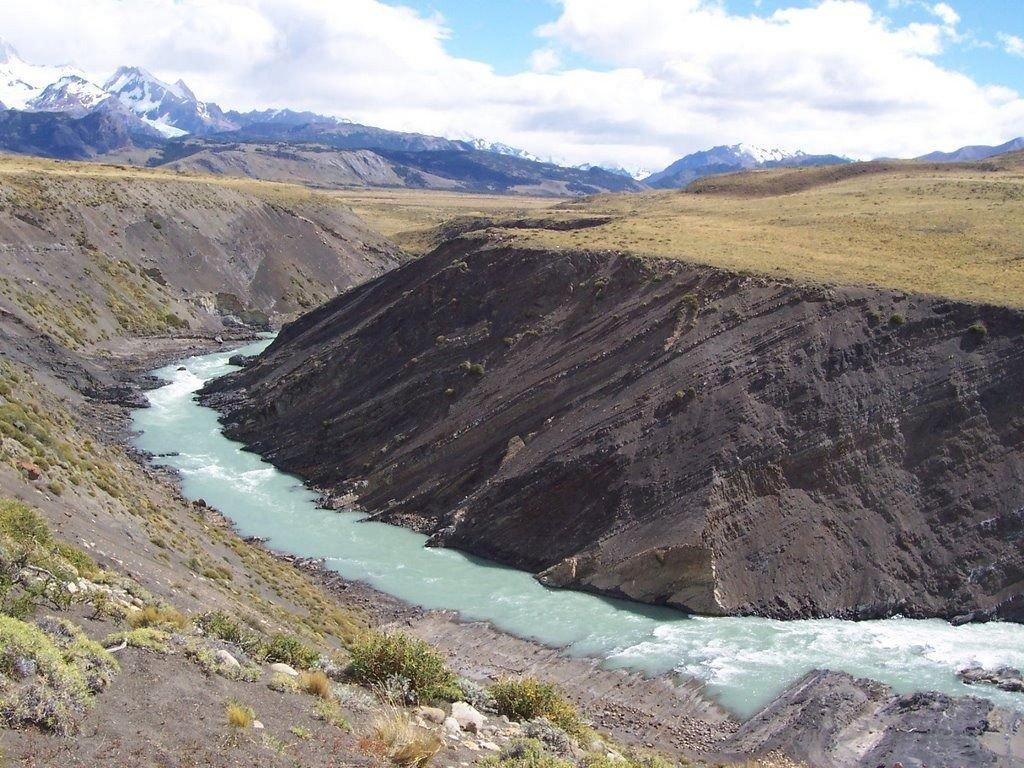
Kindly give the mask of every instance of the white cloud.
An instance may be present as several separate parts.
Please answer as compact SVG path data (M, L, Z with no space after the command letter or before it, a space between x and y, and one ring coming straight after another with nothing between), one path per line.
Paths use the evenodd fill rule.
M557 52L550 48L541 48L532 52L529 62L531 70L535 72L549 72L561 66L561 58Z
M998 37L1006 52L1012 55L1024 57L1024 39L1018 36L1000 33Z
M953 7L943 1L930 6L930 11L943 22L946 27L956 27L960 20L960 17Z
M31 61L73 60L100 80L121 64L141 64L167 79L184 78L200 96L230 107L290 106L344 116L385 127L448 135L480 135L569 161L660 167L686 152L720 143L747 142L858 156L907 155L969 143L1000 142L1024 132L1024 99L1009 88L990 88L938 65L933 58L953 39L956 11L946 3L929 4L916 23L896 25L859 0L824 0L766 13L732 14L717 0L561 0L558 19L540 30L544 44L529 58L530 71L501 76L485 63L452 56L445 47L448 33L443 19L374 0L71 0L35 0L31 3L0 2L0 29ZM596 69L566 68L562 61L594 61Z

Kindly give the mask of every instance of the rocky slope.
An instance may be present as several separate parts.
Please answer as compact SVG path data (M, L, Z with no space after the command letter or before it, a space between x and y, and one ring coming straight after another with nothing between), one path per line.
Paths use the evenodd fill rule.
M333 132L362 126L335 126L332 132L312 132L313 126L289 127L280 127L280 136L275 142L257 139L236 141L234 133L215 140L184 140L170 144L148 162L152 165L179 171L220 174L266 180L296 182L324 188L359 187L383 187L566 196L640 190L640 185L630 178L598 168L574 169L488 151L473 150L451 141L452 147L410 150L389 148L397 140L377 129L346 133Z
M398 251L341 205L303 190L250 183L234 185L106 166L70 165L11 159L0 166L0 309L48 333L67 346L78 348L114 337L215 330L240 322L261 327L316 304L399 263Z
M814 671L793 685L746 723L729 740L728 745L742 755L749 750L780 750L811 766L827 765L839 768L875 768L879 766L1017 766L1024 757L1020 747L1024 721L1018 712L996 708L988 701L970 697L954 698L933 692L899 696L889 687L876 682L827 671Z
M995 615L1020 621L1024 558L1024 424L1017 397L1024 380L1024 316L1018 311L874 289L800 285L670 261L648 261L607 252L540 252L470 237L450 242L430 255L349 292L292 323L253 365L208 387L206 400L223 411L228 432L282 467L337 493L349 493L383 519L431 533L434 541L534 571L547 583L675 606L698 613L845 617Z

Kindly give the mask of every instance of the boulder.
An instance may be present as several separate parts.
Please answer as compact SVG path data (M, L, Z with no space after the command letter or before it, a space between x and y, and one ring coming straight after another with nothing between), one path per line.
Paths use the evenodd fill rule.
M299 673L292 667L287 664L278 662L270 665L270 671L276 673L284 674L293 677L297 677Z
M437 724L443 724L447 718L447 716L444 710L439 708L427 706L421 706L417 708L416 713L422 717L426 721Z
M241 666L238 660L229 652L223 649L217 649L214 654L217 663L230 668L237 668Z
M957 675L965 684L988 684L1005 691L1017 693L1024 692L1024 678L1020 670L1010 667L1001 667L995 670L986 670L980 667L973 667L958 671Z
M443 722L443 729L445 736L455 739L459 739L461 736L461 727L454 717L448 715Z
M479 733L486 721L486 717L479 712L472 706L465 702L455 702L452 706L452 711L451 715L455 720L463 731L475 733Z

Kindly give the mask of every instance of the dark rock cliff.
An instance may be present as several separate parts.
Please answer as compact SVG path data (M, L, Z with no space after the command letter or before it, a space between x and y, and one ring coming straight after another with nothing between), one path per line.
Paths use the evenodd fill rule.
M1016 311L868 288L805 286L674 262L652 262L610 253L522 252L500 242L461 239L343 295L292 323L251 367L211 384L204 397L224 413L228 432L285 469L337 493L354 492L360 504L383 519L433 534L433 541L537 572L545 582L707 613L803 617L954 616L971 611L1018 620L1024 572L1024 409L1024 315Z

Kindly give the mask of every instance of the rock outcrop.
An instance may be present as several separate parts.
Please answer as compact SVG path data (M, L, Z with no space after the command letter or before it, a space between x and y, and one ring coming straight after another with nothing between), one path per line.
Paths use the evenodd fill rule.
M793 685L742 726L728 741L733 756L780 751L810 765L837 768L871 768L900 765L906 768L925 768L929 766L1018 766L1024 759L1024 721L1019 713L996 708L991 702L973 697L951 697L933 692L899 696L884 684L827 671L813 671Z
M350 493L377 518L429 533L434 544L454 547L540 574L542 581L707 614L755 614L777 617L985 616L1018 619L1024 572L1024 409L1024 313L872 288L802 285L670 261L651 261L609 253L539 252L466 237L345 294L288 325L258 361L206 388L205 401L222 410L229 435L332 494Z

